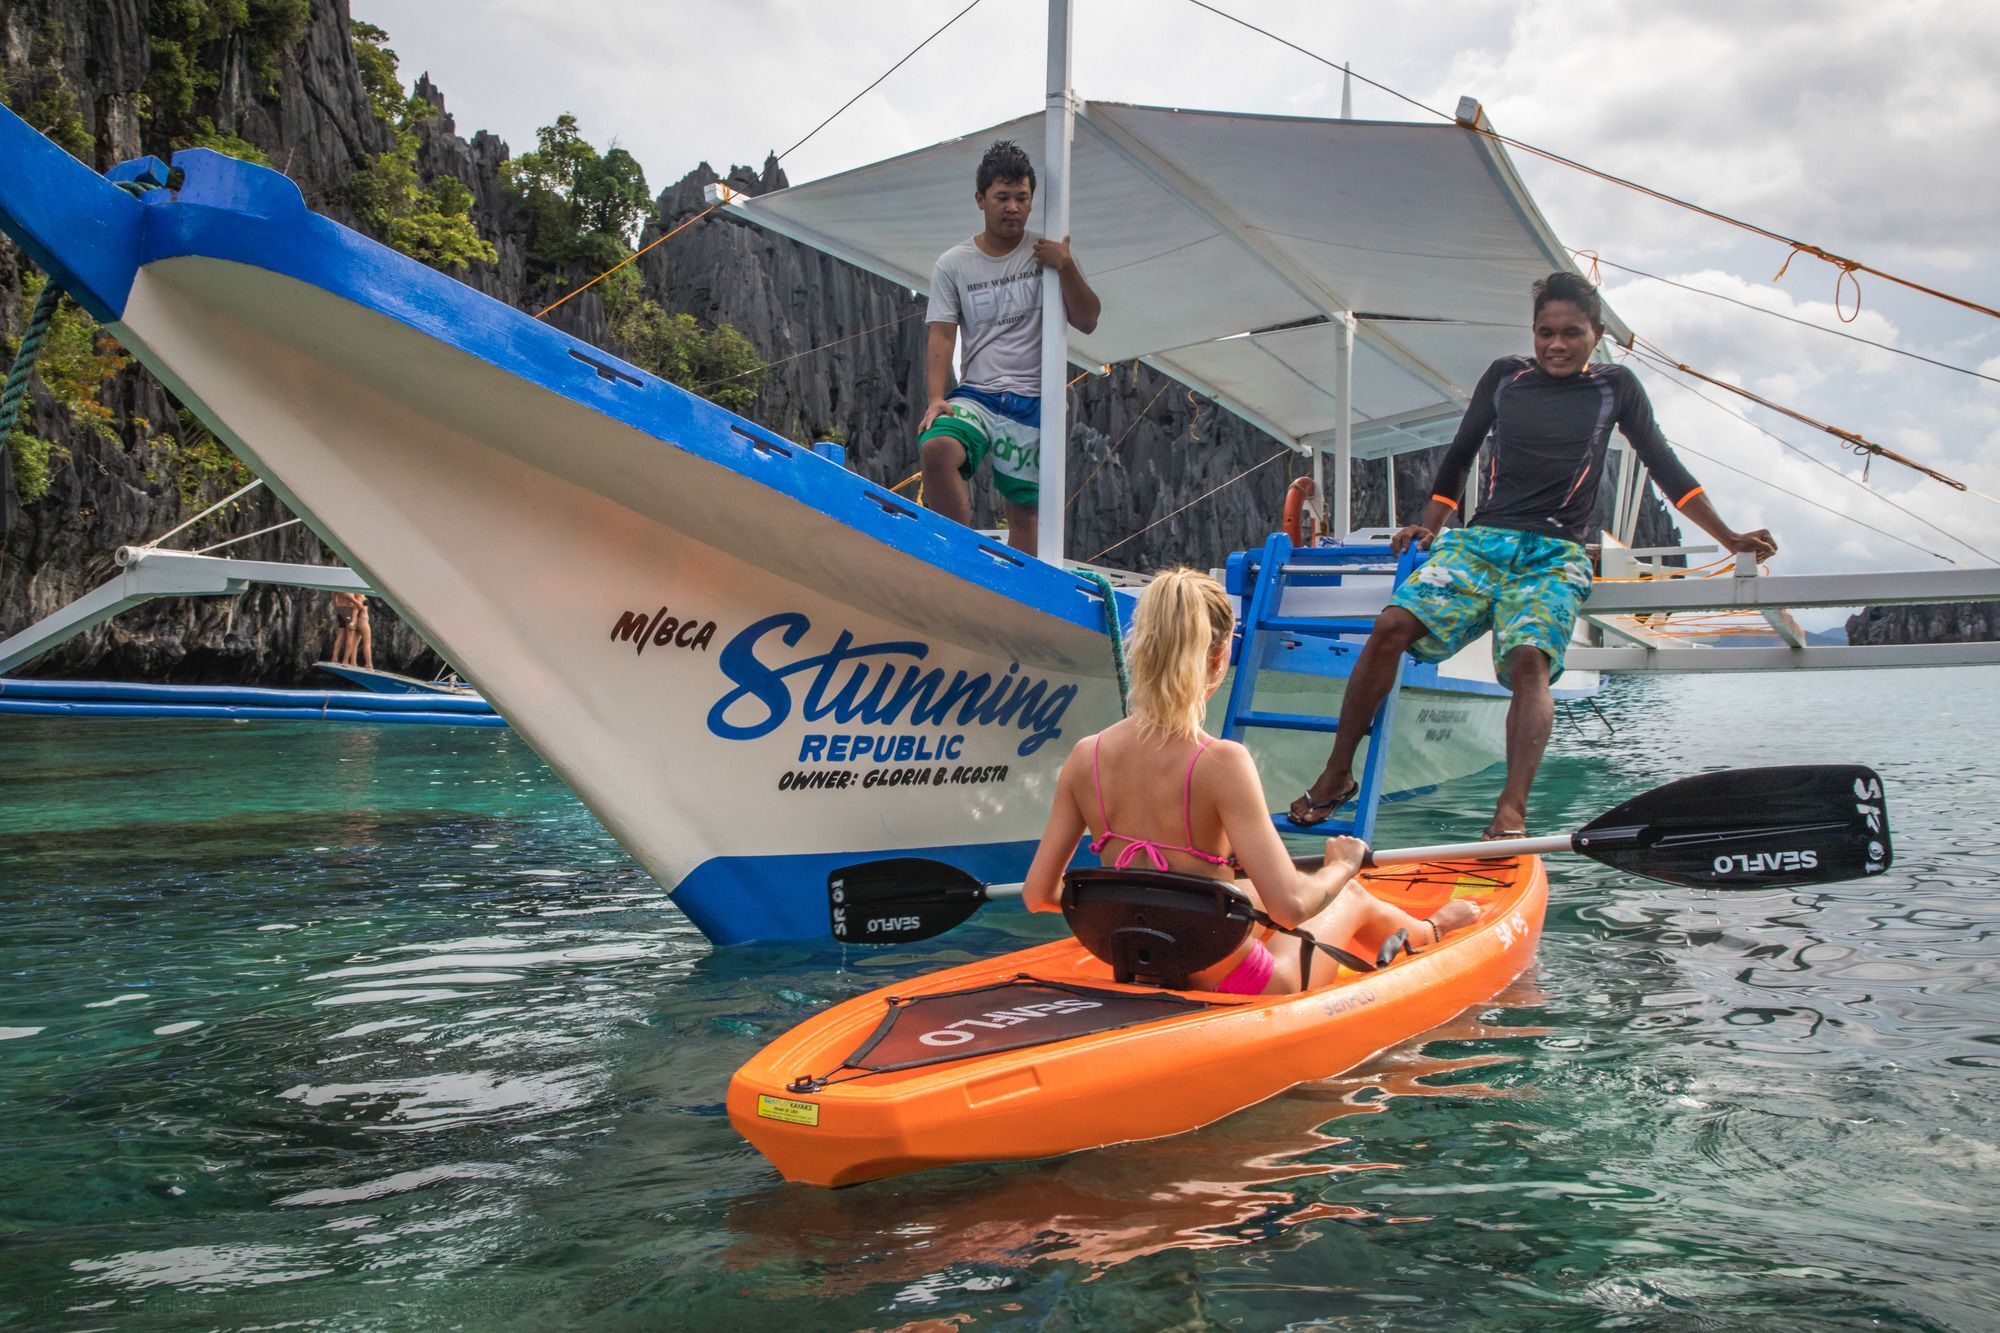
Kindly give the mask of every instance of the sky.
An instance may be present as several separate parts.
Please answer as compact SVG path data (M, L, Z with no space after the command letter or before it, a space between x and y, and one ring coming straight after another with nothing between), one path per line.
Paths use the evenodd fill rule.
M1644 4L1398 0L1207 0L1213 5L1434 108L1474 95L1504 134L1992 308L2000 300L2000 6L1952 0L1651 0ZM632 151L656 192L705 160L720 172L788 149L964 6L966 0L572 0L353 0L353 14L387 29L406 83L427 70L465 135L487 128L522 152L538 127L569 111L591 141ZM1777 279L1787 247L1517 152L1514 162L1562 242L1601 255L1605 298L1636 331L1683 362L1834 423L2000 498L2000 321L1862 275L1859 318L1843 324L1834 308L1836 270L1802 255ZM1642 367L1662 425L1733 527L1770 527L1782 545L1772 573L2000 564L2000 506L1878 459L1867 471L1832 438L1706 387L1701 397ZM1340 73L1185 0L1073 0L1075 90L1082 99L1327 117L1340 114ZM1034 111L1042 102L1047 26L1044 0L984 0L782 163L796 184ZM1629 268L1965 368L1991 379L1946 370L1624 272ZM1357 80L1353 113L1363 119L1429 120L1422 112Z

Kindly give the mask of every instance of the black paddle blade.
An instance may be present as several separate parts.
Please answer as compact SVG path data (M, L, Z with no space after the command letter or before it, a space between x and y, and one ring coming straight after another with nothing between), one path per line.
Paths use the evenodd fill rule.
M865 944L895 944L928 938L950 929L968 919L986 899L983 885L975 877L945 862L920 858L897 858L859 864L831 872L828 883L832 935L839 942Z
M1641 794L1608 812L1574 835L1574 850L1613 867L1669 883L1702 888L1766 888L1825 883L1880 874L1891 865L1892 851L1882 783L1872 770L1855 764L1726 770L1681 779Z

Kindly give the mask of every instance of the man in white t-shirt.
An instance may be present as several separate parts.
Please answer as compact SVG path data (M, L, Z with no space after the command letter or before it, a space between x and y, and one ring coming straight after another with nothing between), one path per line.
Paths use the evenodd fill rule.
M1031 552L1036 550L1040 447L1042 268L1057 270L1068 323L1087 335L1095 329L1102 306L1071 255L1068 238L1055 242L1025 229L1033 202L1035 172L1025 152L1009 140L991 146L977 168L975 202L984 214L985 230L942 254L933 273L928 311L926 370L929 402L919 430L925 506L962 524L971 521L968 481L989 455L1007 517L1011 546ZM964 332L961 383L947 393L960 329Z

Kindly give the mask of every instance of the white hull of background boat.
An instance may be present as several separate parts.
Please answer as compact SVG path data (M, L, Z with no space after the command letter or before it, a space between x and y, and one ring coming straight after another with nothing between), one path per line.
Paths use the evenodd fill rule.
M826 873L854 860L911 855L939 858L987 880L1019 879L1046 816L1054 776L1071 742L1118 716L1118 694L1099 587L925 512L802 448L311 213L282 175L198 149L176 155L177 189L125 194L1 111L0 144L12 166L0 186L0 223L482 692L715 941L827 936ZM1484 748L1388 784L1420 787L1492 761ZM113 178L168 178L157 162L114 170Z

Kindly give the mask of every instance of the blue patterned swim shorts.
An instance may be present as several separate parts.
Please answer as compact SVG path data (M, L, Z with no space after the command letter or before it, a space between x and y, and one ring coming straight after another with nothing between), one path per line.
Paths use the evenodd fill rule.
M1450 657L1483 632L1494 630L1493 657L1497 679L1508 684L1507 655L1522 645L1538 648L1550 661L1550 680L1559 679L1578 610L1591 591L1591 573L1586 551L1574 542L1533 532L1478 526L1445 530L1434 539L1432 557L1407 580L1389 603L1413 614L1430 632L1410 649L1420 661L1437 662Z

